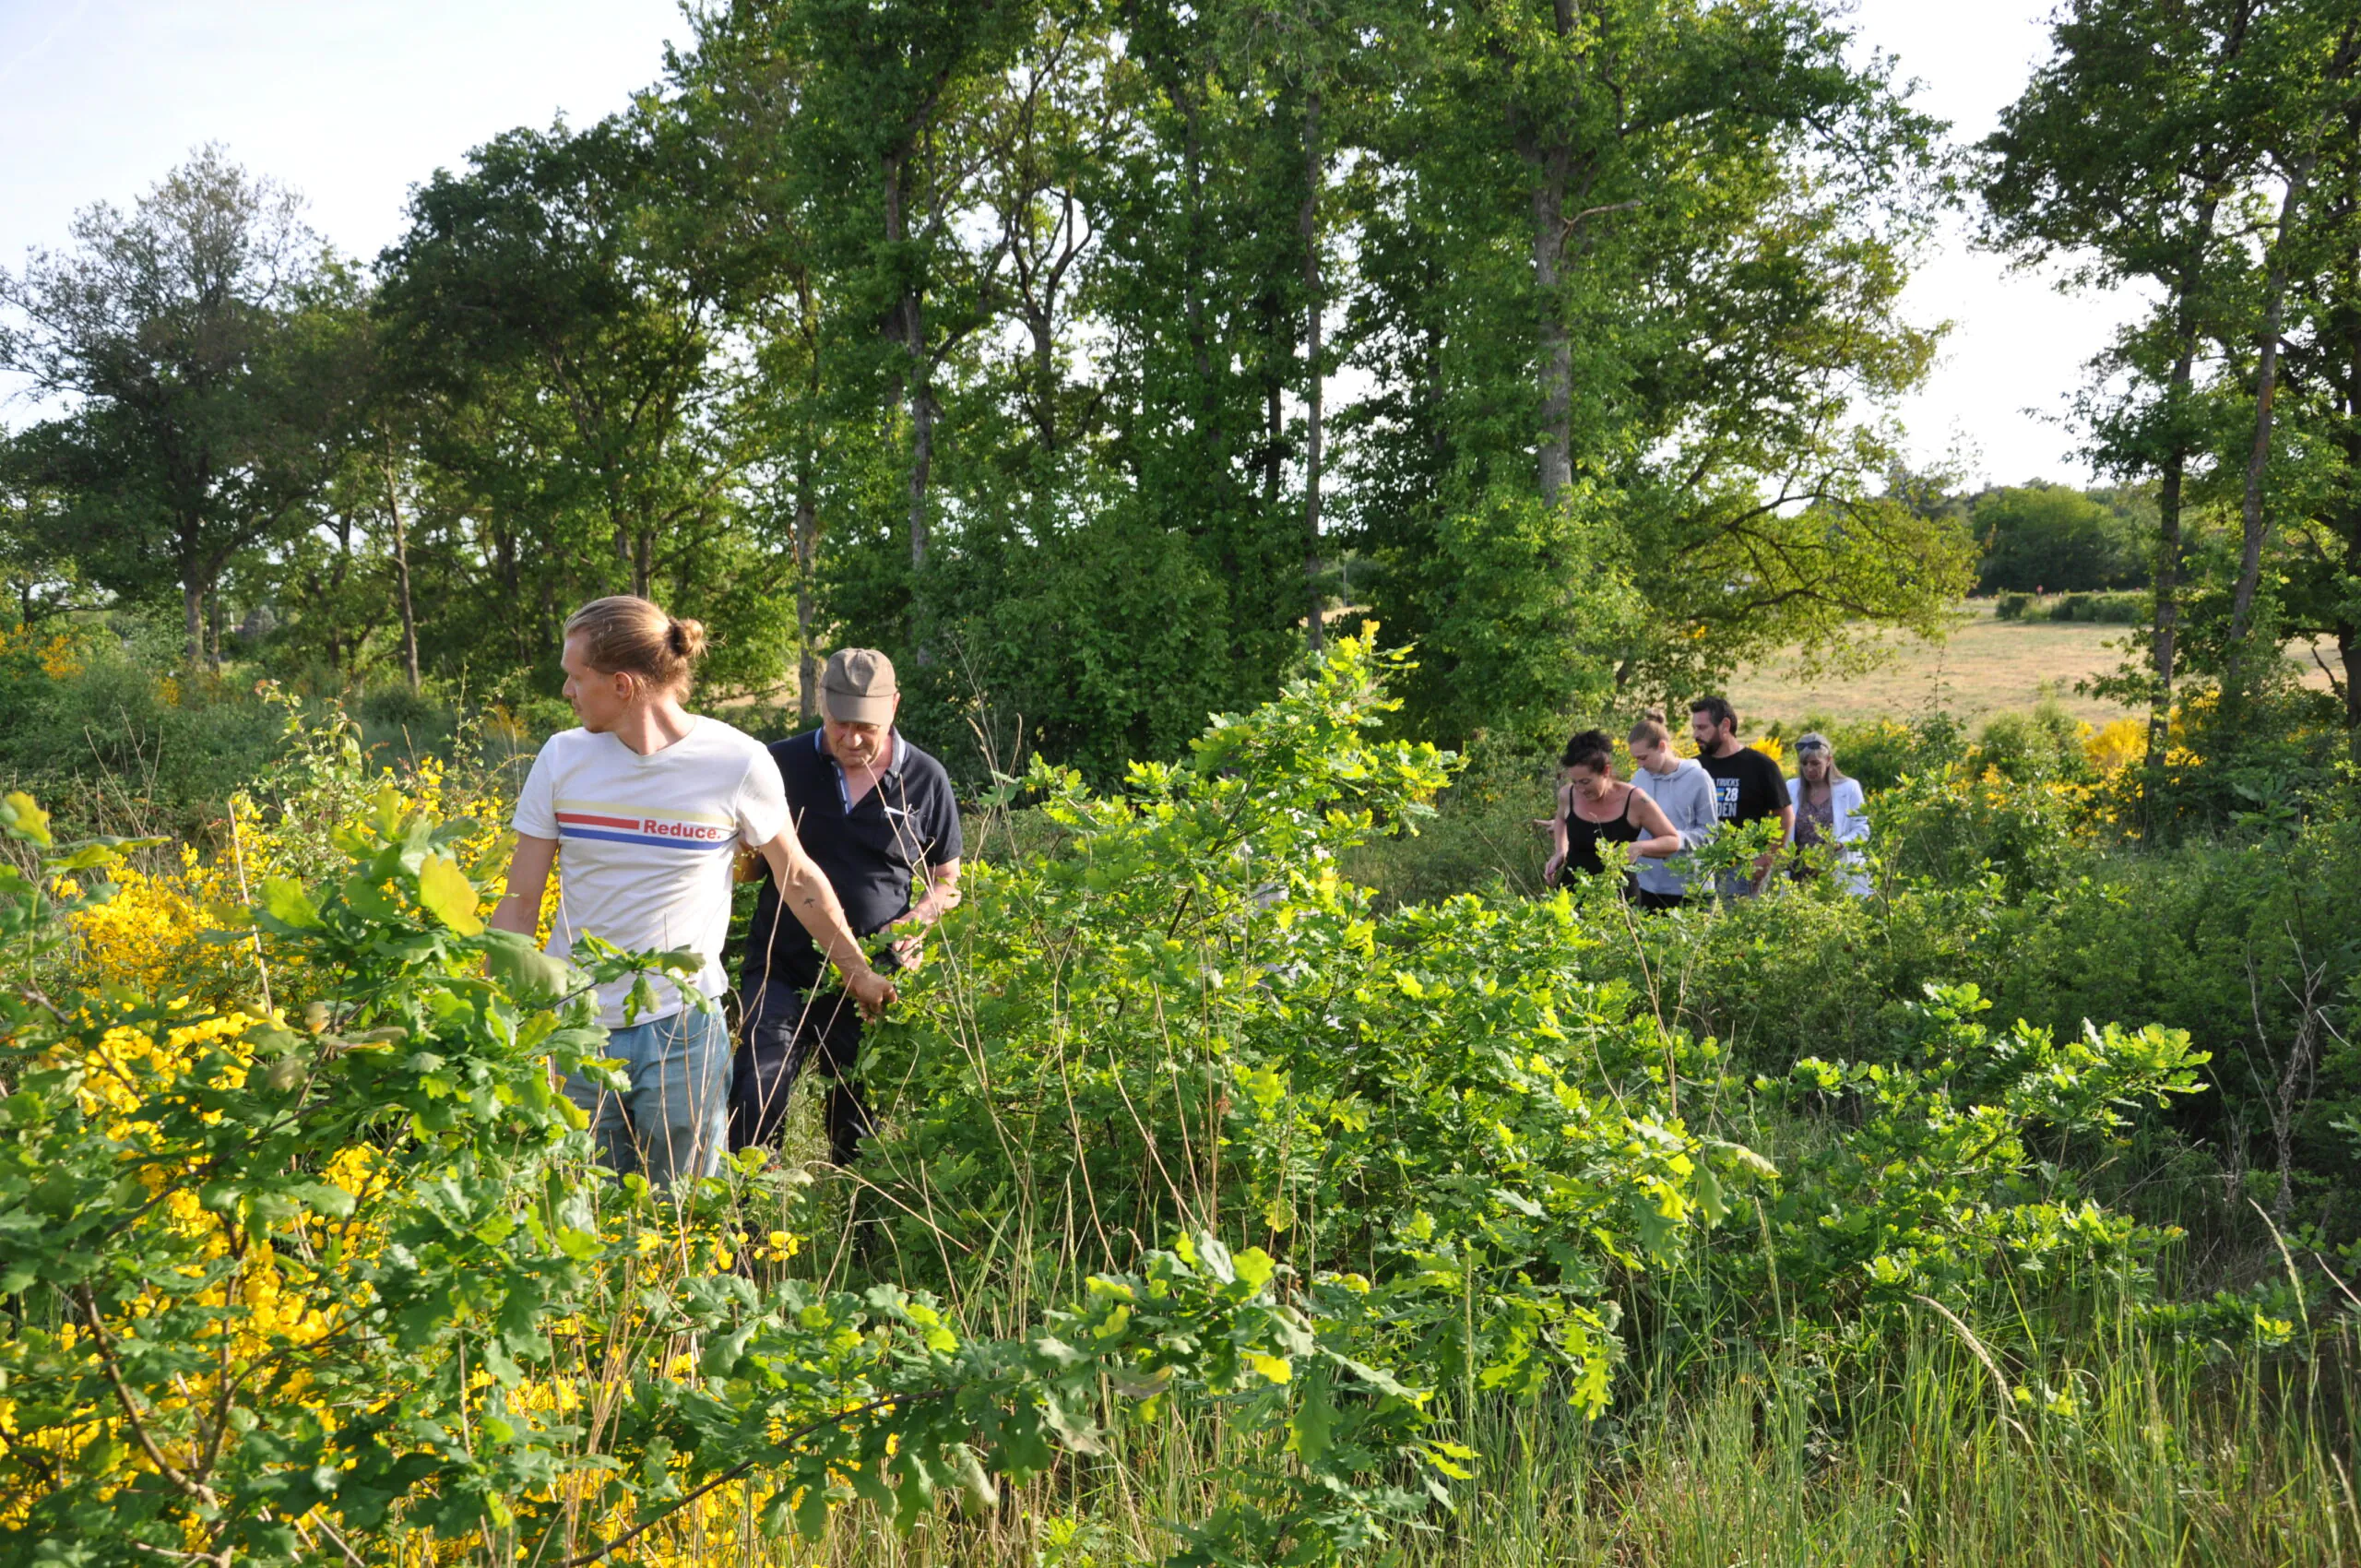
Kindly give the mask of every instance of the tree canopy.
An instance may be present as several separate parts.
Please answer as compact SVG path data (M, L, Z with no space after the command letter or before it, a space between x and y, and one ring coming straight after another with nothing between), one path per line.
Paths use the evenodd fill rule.
M20 577L70 570L132 601L182 588L195 659L208 606L268 610L274 655L331 679L543 683L564 612L595 593L641 591L714 626L722 684L771 691L836 643L884 647L906 671L910 719L975 770L1022 744L1097 771L1177 750L1209 713L1258 701L1333 618L1371 616L1419 651L1403 722L1437 739L1535 731L1587 705L1686 693L1777 647L1838 654L1873 624L1933 631L1974 572L1963 521L1886 493L1894 399L1925 376L1937 337L1900 311L1901 287L1947 193L1938 125L1911 110L1882 60L1861 61L1826 0L1621 0L1338 8L1317 0L1061 6L943 0L728 0L695 11L693 37L630 110L591 125L510 131L415 188L407 233L366 267L323 255L285 195L207 151L126 219L87 215L73 252L10 276L8 362L33 369L68 411L11 441L8 528ZM198 190L231 253L202 341L244 334L234 368L172 379L187 410L158 414L59 303L78 288L116 339L169 343L175 305L122 268L125 224L166 232ZM165 448L202 427L212 444L193 462Z

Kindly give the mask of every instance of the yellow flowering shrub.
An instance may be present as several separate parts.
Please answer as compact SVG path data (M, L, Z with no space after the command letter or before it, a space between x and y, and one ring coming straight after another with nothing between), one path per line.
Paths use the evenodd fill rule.
M22 674L36 671L51 680L64 680L79 672L83 666L80 640L71 627L51 630L31 626L20 622L13 625L0 625L0 668Z
M2118 719L2103 726L2082 725L2082 749L2090 767L2102 777L2109 777L2144 758L2147 743L2147 725L2132 719Z
M1275 1448L1293 1429L1295 1372L1334 1402L1335 1449L1280 1477L1241 1470L1223 1536L1252 1531L1320 1562L1408 1507L1383 1476L1432 1470L1422 1399L1374 1368L1350 1329L1279 1301L1273 1260L1206 1241L1089 1281L1086 1300L1005 1340L971 1336L928 1300L880 1284L858 1295L778 1277L802 1239L785 1225L755 1234L741 1217L757 1211L792 1223L801 1189L755 1158L665 1194L597 1170L585 1113L557 1090L567 1075L617 1090L591 988L647 960L599 951L579 969L483 924L486 894L461 861L486 830L416 809L433 781L384 779L325 852L279 836L304 802L241 830L231 872L256 885L251 908L223 908L219 859L124 883L154 931L106 911L120 848L53 849L42 813L22 795L0 802L0 826L41 861L0 869L0 1284L16 1321L0 1344L0 1562L248 1563L666 1561L742 1559L748 1536L823 1538L834 1509L863 1502L908 1530L952 1498L979 1510L1069 1450L1091 1450L1107 1400L1221 1402L1247 1451ZM277 1006L155 993L140 979L185 971L181 934L234 955L264 936Z
M225 943L220 934L243 924L242 913L267 880L317 874L336 853L329 842L334 824L343 816L386 801L397 814L460 819L470 826L450 846L453 861L485 884L478 914L487 921L497 902L496 876L513 839L506 827L512 802L487 781L455 788L449 765L433 755L370 776L362 766L357 729L339 713L314 725L289 701L288 731L294 755L268 806L244 791L232 797L221 845L209 856L186 844L170 847L161 864L127 864L118 871L113 897L75 914L78 973L90 983L219 1001L272 992L275 966L295 960L275 956L267 937ZM539 931L545 940L557 902L558 877L545 885Z

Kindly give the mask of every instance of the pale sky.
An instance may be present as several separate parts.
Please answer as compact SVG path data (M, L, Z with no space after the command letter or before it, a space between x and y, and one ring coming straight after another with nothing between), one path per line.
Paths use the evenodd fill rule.
M19 266L29 246L63 247L72 212L98 199L126 206L200 142L220 141L235 160L304 193L311 224L344 253L369 258L399 233L407 189L503 129L596 120L660 77L663 43L686 32L671 0L0 0L0 265ZM1921 462L1963 448L1972 480L2087 479L2061 416L2085 361L2135 307L2130 300L2064 296L1970 248L1957 228L1913 282L1907 301L1916 318L1958 323L1928 387L1902 409ZM1963 143L1984 136L2046 47L2041 21L2052 0L1858 0L1857 23L1865 42L1899 56L1902 74L1924 82L1919 106L1951 121Z

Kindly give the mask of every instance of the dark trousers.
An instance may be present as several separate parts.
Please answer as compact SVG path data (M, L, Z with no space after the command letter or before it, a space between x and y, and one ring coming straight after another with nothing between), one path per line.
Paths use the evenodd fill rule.
M1637 891L1635 902L1642 909L1652 912L1662 912L1682 908L1686 901L1685 894L1653 891L1643 888Z
M785 981L769 979L742 988L742 1015L733 1065L728 1137L732 1152L758 1145L776 1146L795 1083L814 1061L831 1082L824 1112L833 1164L848 1167L857 1156L860 1141L873 1130L869 1108L849 1078L858 1062L861 1016L856 1004L841 992L817 989L808 994Z

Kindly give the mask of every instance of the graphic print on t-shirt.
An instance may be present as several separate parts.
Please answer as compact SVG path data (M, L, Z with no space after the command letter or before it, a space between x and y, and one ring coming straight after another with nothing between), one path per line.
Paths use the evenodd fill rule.
M554 804L560 839L594 839L624 844L696 851L730 849L737 841L738 829L730 819L708 814L638 807L623 803L558 799Z
M1741 781L1737 776L1714 778L1716 815L1722 821L1733 820L1738 812Z

